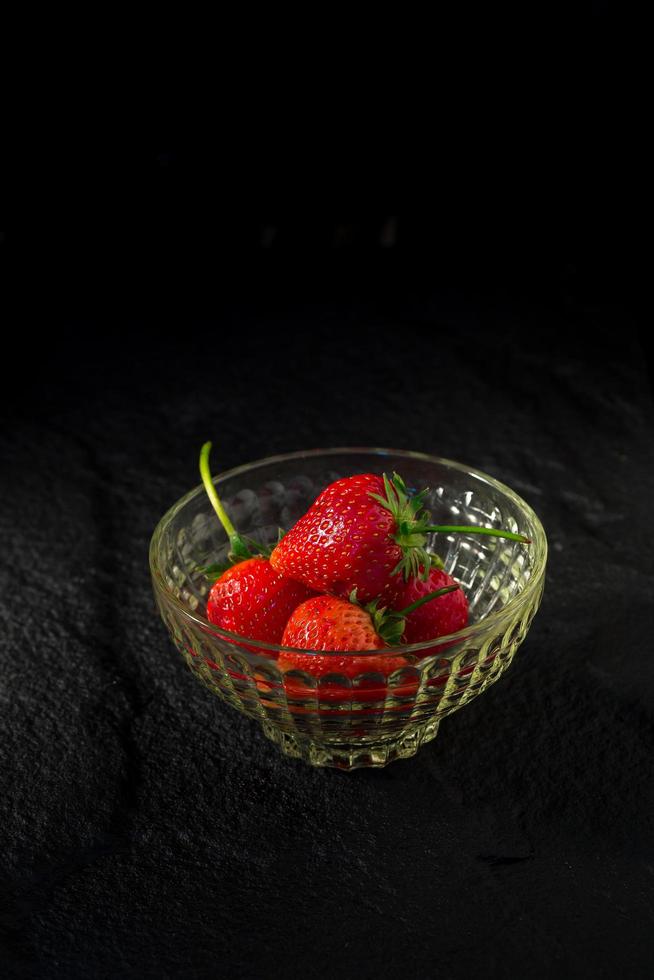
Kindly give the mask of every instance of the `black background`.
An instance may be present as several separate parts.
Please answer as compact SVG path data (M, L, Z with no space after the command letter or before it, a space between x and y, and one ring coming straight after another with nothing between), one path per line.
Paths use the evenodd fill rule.
M614 235L619 196L579 141L564 156L551 147L547 161L507 170L470 165L455 177L440 167L435 189L416 177L421 202L400 208L379 194L368 208L341 191L337 201L300 179L291 203L271 176L257 197L256 167L217 158L214 147L181 137L146 146L116 145L102 159L87 149L68 167L87 190L47 232L4 236L0 248L9 281L23 251L33 264L24 301L30 312L16 325L3 392L2 469L2 773L2 954L7 974L19 976L507 976L650 976L654 919L652 560L647 533L654 490L652 399L639 302L642 260L634 237ZM506 677L442 726L439 737L411 760L352 774L313 769L282 757L252 722L216 701L185 670L154 610L147 569L148 538L163 511L196 482L199 445L212 438L216 470L282 451L339 445L382 445L433 452L484 469L511 485L532 504L545 524L551 550L545 599L523 647ZM379 244L391 215L397 213L393 243ZM625 204L620 227L634 228Z

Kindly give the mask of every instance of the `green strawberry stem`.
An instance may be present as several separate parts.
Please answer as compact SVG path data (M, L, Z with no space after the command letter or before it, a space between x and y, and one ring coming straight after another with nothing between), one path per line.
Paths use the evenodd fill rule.
M457 584L453 584L439 589L420 598L402 610L393 612L392 616L404 618L417 609L431 600L457 590L461 587Z
M209 458L212 446L212 442L208 441L201 447L199 468L203 483L208 496L221 523L230 540L236 535L236 531L221 502L213 483L209 465Z
M497 537L529 544L531 540L523 535L501 529L489 528L477 525L465 525L461 526L447 525L423 525L421 530L427 532L456 533L468 533L485 535Z
M230 545L229 559L231 564L257 556L269 557L269 550L245 537L238 534L224 508L213 483L209 465L209 460L212 444L209 440L202 446L200 454L199 467L204 487L211 503L229 539Z

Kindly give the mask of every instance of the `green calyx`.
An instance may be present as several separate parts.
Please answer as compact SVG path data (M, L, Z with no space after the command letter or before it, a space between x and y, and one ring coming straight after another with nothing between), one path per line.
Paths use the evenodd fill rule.
M386 607L378 607L379 598L374 600L362 607L371 617L373 627L375 631L384 641L388 646L395 646L400 644L404 633L407 616L425 603L459 589L459 584L453 584L434 591L420 598L404 609L399 611L390 610ZM356 605L361 605L356 598L356 589L350 593L349 600Z
M201 448L199 464L202 481L210 501L229 539L230 547L226 562L211 564L200 569L212 582L216 581L228 568L242 561L257 557L269 558L273 547L268 547L236 531L218 495L210 472L209 459L212 443L207 441ZM278 542L284 533L280 528Z
M391 480L383 473L384 495L370 492L370 496L392 513L395 522L396 530L392 537L402 550L402 557L390 574L403 574L405 581L412 577L419 577L423 580L427 579L431 568L443 568L443 563L439 556L426 550L427 535L431 533L469 533L493 536L530 544L529 539L522 535L500 529L488 528L477 525L431 525L431 514L424 509L424 499L429 489L411 494L399 473L394 473Z
M392 480L383 473L384 496L370 492L370 496L392 513L397 529L392 539L402 548L402 557L391 574L403 573L404 579L421 576L425 581L432 565L438 563L442 567L440 559L426 551L427 534L423 526L429 519L429 514L424 511L424 500L427 490L411 495L400 475L394 472Z

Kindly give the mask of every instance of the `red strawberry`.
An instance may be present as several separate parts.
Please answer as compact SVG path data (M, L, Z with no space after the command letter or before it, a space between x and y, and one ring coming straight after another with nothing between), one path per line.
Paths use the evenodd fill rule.
M458 589L420 606L407 615L403 637L403 642L409 644L419 643L456 632L464 628L468 622L468 602L463 589ZM382 596L380 601L387 602L391 609L403 609L430 593L450 585L456 585L455 580L443 570L433 567L425 578L421 576L411 576L406 582L402 576L394 576L389 586ZM424 656L445 650L446 644L419 652Z
M461 588L446 595L421 605L406 616L403 640L406 644L420 643L457 632L468 624L468 600L463 590ZM427 578L412 576L406 582L401 576L396 576L382 598L393 609L402 609L435 590L445 587L450 584L456 584L454 579L444 571L435 567L430 570ZM444 655L453 644L444 643L433 647L428 647L418 652L421 658L431 655ZM443 686L447 680L447 675L428 681L428 686ZM474 663L460 670L460 676L470 675L475 667Z
M309 600L300 605L291 616L284 632L282 644L311 650L352 651L376 650L384 647L384 640L377 632L370 613L349 601L324 595ZM399 668L407 666L407 660L401 656L375 656L357 657L349 653L343 656L321 656L311 653L299 653L281 652L278 662L278 669L284 673L293 670L300 670L317 679L333 673L352 679L364 673L380 674L385 678ZM385 696L385 682L380 683L379 679L370 679L358 686L354 696L357 701L375 701ZM328 688L323 685L321 689L321 699L331 701L349 700L352 696L350 689L342 684L335 684ZM302 678L285 677L285 686L289 697L307 697L311 692ZM415 689L416 681L401 693L410 695Z
M200 470L205 488L220 521L229 537L230 551L227 565L214 565L203 569L206 575L220 574L210 590L206 612L208 620L221 628L248 638L274 644L280 644L287 620L295 608L313 594L312 590L302 583L284 576L275 570L268 559L268 550L262 545L238 534L232 524L215 489L209 468L210 442L201 447ZM246 647L256 652L264 653L260 648Z
M303 582L317 591L330 593L345 598L355 589L361 601L366 602L379 595L400 572L407 578L441 561L426 551L427 534L434 531L482 533L523 541L528 539L513 533L474 525L469 527L431 525L429 514L423 510L424 491L412 495L398 474L391 479L372 474L362 474L337 480L321 493L305 515L289 530L271 553L271 563L278 572Z
M211 588L207 604L207 617L210 622L224 629L248 638L274 644L281 644L286 623L296 607L312 595L311 590L301 583L284 577L275 571L268 560L262 557L254 557L238 563L223 573Z
M386 644L376 630L369 612L352 602L328 595L322 595L303 602L289 618L284 631L282 645L309 650L322 650L354 652L380 649ZM316 660L346 663L347 658L316 658L306 657L307 662Z
M371 657L356 657L351 654L362 651L379 650L386 646L397 646L402 638L407 616L412 610L460 587L455 582L431 595L424 595L414 604L401 612L378 608L376 600L362 608L353 598L349 601L325 595L307 600L297 607L288 620L282 639L282 646L317 651L343 651L351 655L342 657L322 656L311 653L281 652L278 664L281 670L299 669L318 677L331 673L340 673L351 678L362 672L378 672L386 676L399 667L408 665L407 659L400 655L382 655Z

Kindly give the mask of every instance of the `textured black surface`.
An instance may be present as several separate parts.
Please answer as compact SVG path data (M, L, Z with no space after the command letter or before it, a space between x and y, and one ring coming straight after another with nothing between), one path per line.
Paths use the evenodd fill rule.
M37 361L25 336L30 369L6 404L0 445L2 678L0 827L2 971L4 975L80 977L293 977L650 976L654 967L654 685L651 520L654 487L652 399L634 320L624 311L567 298L564 285L549 305L470 297L426 288L299 305L232 301L203 323L180 316L140 318L128 308L109 318L53 324L41 339ZM206 437L215 440L215 466L224 468L279 451L331 445L384 445L427 451L468 462L505 480L533 504L547 528L551 552L545 601L507 677L441 726L439 737L413 758L380 771L322 772L284 758L253 723L212 698L188 673L154 612L147 569L148 538L163 510L196 482L197 451Z

